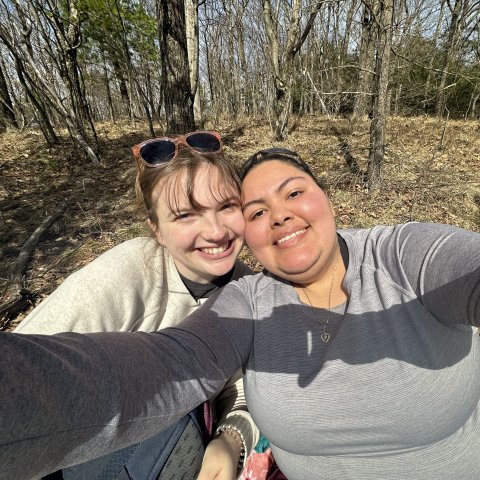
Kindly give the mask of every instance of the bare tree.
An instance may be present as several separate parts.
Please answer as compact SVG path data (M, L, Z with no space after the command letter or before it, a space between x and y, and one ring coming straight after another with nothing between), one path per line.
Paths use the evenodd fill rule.
M375 35L377 31L374 17L374 13L369 4L365 2L363 9L361 25L362 24L359 50L357 92L354 99L353 113L352 114L353 118L361 118L365 116L370 106L370 97L372 89L373 73L373 67L375 59Z
M433 68L436 54L434 50L430 56L427 73L427 77L424 88L424 105L425 111L428 111L429 98L430 94L430 89L433 72ZM444 11L446 0L441 0L440 9L436 26L432 40L433 47L437 47L437 43L439 38L444 17Z
M185 28L187 47L187 54L188 58L190 82L192 95L194 96L194 102L193 106L195 123L198 128L203 128L203 121L200 101L199 78L199 43L198 20L198 0L185 0Z
M264 35L262 21L257 19L261 11L258 4L248 0L224 0L220 2L203 3L199 21L202 34L201 54L205 60L201 66L202 76L207 79L207 85L205 99L206 112L211 112L216 119L227 114L229 118L237 119L238 114L253 113L255 109L254 90L258 88L257 67L259 63L263 64L263 49ZM262 80L266 69L262 68Z
M109 119L115 121L127 115L131 120L146 119L151 135L155 135L154 122L165 114L168 132L182 132L201 127L204 120L236 122L241 115L268 117L279 141L287 136L291 113L332 115L351 113L353 117L374 116L373 127L381 120L382 105L376 104L376 114L372 112L374 98L381 103L382 87L378 75L384 55L379 38L386 1L372 0L289 0L201 0L104 0L97 2L78 0L0 0L0 42L9 45L3 72L17 118L39 125L48 143L56 142L55 128L66 125L72 138L81 138L96 152L95 134L96 122ZM478 111L480 76L475 50L478 44L478 15L480 0L396 0L393 24L392 57L385 107L386 117L390 98L396 114L416 114L437 103L439 112L448 108L451 117L475 116ZM0 79L3 98L6 94L4 82Z
M167 131L171 133L185 133L195 129L195 122L193 109L194 101L194 94L191 89L185 21L185 6L183 0L157 0L158 31L160 46L160 55L162 63L162 83L167 127Z
M48 13L33 3L20 4L18 0L13 1L14 8L3 4L2 13L6 15L10 21L0 23L0 38L15 59L20 80L25 87L32 102L41 116L44 129L49 129L49 121L45 107L51 108L62 120L66 126L72 139L94 163L99 163L97 139L93 123L90 118L76 58L76 53L69 50L76 50L78 41L76 27L78 23L78 11L70 11L73 26L66 28L62 21L62 17L56 5L48 4ZM94 148L91 147L82 122L87 117L93 134ZM42 63L42 54L34 49L43 47L47 49L51 63L47 65ZM35 33L35 42L32 42L32 37ZM54 40L56 49L52 49ZM68 30L72 27L73 31Z
M16 69L20 84L24 87L25 92L33 107L33 114L37 122L48 145L58 144L58 137L51 122L47 107L42 98L36 98L41 96L35 91L35 83L26 70L24 63L20 61L17 56L15 63Z
M378 8L375 13L378 23L378 32L376 54L374 100L372 112L372 117L370 129L370 148L367 175L368 186L371 190L378 189L382 182L382 175L385 151L386 122L387 118L387 103L392 37L392 26L394 7L394 0L376 0L376 4Z
M14 107L8 87L4 70L4 66L3 62L0 62L0 132L5 131L9 127L18 128L18 124L15 115Z
M294 62L296 55L304 43L324 2L317 3L313 6L305 26L301 32L300 26L301 14L301 0L293 0L290 7L286 13L288 22L286 43L283 52L278 28L279 21L278 14L274 14L271 0L263 0L263 17L269 44L269 51L275 91L274 101L275 133L277 140L284 140L288 134L288 124L291 106L291 93L294 70Z
M88 137L91 137L91 142L95 151L99 151L98 139L85 92L82 72L78 60L78 52L82 42L82 37L80 27L80 12L78 6L78 0L68 2L62 7L53 0L46 0L45 4L39 4L33 0L26 0L26 5L28 12L21 8L18 0L14 0L20 17L25 27L29 24L25 15L35 18L39 33L50 56L54 60L53 64L57 68L67 94L68 102L68 109L72 112L71 121L82 138L89 144Z
M461 30L461 15L468 3L468 0L455 0L454 6L451 5L451 1L447 0L447 5L451 13L451 17L448 32L447 41L445 47L445 54L441 76L438 88L436 105L435 109L437 116L442 116L445 108L445 92L449 67L454 56Z

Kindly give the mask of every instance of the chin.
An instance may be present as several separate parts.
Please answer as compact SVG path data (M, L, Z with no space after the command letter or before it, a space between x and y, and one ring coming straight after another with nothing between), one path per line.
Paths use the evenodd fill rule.
M222 262L222 264L220 265L215 265L217 266L211 265L208 269L212 275L219 276L225 275L226 274L232 270L235 264L235 262L236 256L234 260Z
M269 270L273 273L280 277L292 282L297 283L309 283L316 277L310 266L302 268L298 266L295 268L282 268L275 271Z

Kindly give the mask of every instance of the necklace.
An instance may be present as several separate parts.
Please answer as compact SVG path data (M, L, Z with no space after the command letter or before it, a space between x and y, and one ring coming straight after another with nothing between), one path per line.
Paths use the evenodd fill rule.
M331 335L327 329L329 321L329 316L331 313L331 297L337 270L338 258L338 254L337 254L334 266L334 269L330 286L328 300L328 315L325 324L322 325L322 333L320 337L325 344L329 342ZM312 309L314 308L306 289L304 287L302 292L304 292Z

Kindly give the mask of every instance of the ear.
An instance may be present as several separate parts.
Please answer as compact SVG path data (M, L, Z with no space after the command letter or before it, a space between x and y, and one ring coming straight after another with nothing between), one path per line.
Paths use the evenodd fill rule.
M149 226L157 240L160 245L164 245L163 238L163 237L160 231L152 220L150 218L146 220Z

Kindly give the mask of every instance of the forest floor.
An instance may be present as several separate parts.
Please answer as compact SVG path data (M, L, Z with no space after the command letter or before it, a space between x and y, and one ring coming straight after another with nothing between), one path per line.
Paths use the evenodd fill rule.
M304 117L292 121L292 131L288 139L280 145L273 137L269 123L265 120L239 119L205 127L218 130L224 138L226 155L238 164L261 147L280 146L298 151L318 176L328 183L339 227L368 227L378 224L392 224L410 221L431 221L452 224L480 232L480 122L444 120L424 117L412 118L393 117L389 120L383 186L378 192L367 192L361 174L352 174L339 147L345 141L362 171L366 169L369 141L369 127L367 122L350 123L347 119L320 117ZM24 285L36 295L37 303L57 287L65 277L116 244L147 232L144 209L136 203L134 189L135 164L131 154L131 146L149 137L146 124L113 123L98 125L98 134L102 149L102 167L96 166L81 157L68 141L54 147L48 147L38 131L30 130L0 134L0 305L8 300L10 279L22 247L46 216L56 214L64 201L67 206L65 211L41 239L28 264ZM31 306L0 327L9 331L31 311ZM246 248L242 256L253 267L259 267Z

